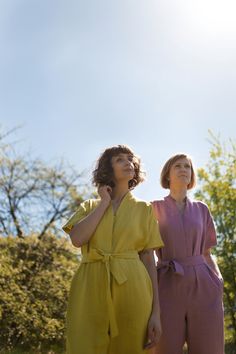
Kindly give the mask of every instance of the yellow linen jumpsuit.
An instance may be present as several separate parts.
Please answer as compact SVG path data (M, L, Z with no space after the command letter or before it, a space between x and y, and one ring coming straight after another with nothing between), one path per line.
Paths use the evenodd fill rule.
M67 354L143 354L148 352L142 348L147 339L147 327L152 308L152 301L153 293L151 280L147 271L138 254L142 250L163 247L157 223L154 216L151 204L136 199L129 191L123 199L115 215L110 204L88 244L82 246L82 261L72 281L68 304L67 319ZM100 200L90 200L84 201L62 229L68 233L75 224L86 216L96 207Z

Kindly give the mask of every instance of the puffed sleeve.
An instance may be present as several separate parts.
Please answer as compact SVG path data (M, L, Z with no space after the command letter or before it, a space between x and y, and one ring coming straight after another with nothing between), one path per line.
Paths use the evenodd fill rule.
M147 207L149 208L148 213L148 229L147 242L145 248L146 249L155 249L163 247L164 245L160 234L158 222L155 217L154 214L152 205L151 204Z
M206 214L206 223L205 227L206 227L205 235L206 239L205 244L205 248L206 250L210 248L215 246L217 243L216 231L215 228L212 216L207 206L206 206L205 210Z
M90 213L91 206L91 202L92 201L88 200L84 202L80 204L80 205L76 212L72 215L66 223L66 224L62 226L62 229L68 234L69 234L73 226L84 218Z

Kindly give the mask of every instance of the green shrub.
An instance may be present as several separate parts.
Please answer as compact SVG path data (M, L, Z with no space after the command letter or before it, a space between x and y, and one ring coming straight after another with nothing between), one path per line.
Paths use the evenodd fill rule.
M71 279L78 265L78 256L73 250L66 238L57 239L54 235L45 235L40 241L35 234L22 239L11 237L0 237L0 344L1 352L5 353L12 348L18 348L23 350L36 352L45 348L49 349L55 347L64 349L65 318L66 306Z

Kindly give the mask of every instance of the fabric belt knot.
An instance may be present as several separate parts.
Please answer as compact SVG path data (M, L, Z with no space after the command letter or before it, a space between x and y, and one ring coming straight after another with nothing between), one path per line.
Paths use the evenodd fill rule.
M104 256L102 260L102 262L104 262L105 263L110 261L111 255L112 254L104 254Z
M105 264L107 276L107 287L106 294L107 298L108 308L110 327L110 331L111 337L115 337L119 334L118 330L112 298L111 289L111 274L119 285L124 284L127 280L126 274L125 274L119 265L118 260L138 260L140 259L137 251L129 251L118 253L110 253L99 249L91 248L89 252L82 257L81 264L90 263L101 262Z
M184 267L187 266L194 266L206 263L203 255L198 255L196 256L192 256L182 259L174 260L176 259L168 260L162 260L158 261L157 266L157 270L161 269L166 268L166 271L171 270L177 275L184 276Z

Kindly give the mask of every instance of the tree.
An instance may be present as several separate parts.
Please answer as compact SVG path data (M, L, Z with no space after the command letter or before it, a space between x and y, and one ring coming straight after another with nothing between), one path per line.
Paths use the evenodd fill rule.
M10 134L0 134L0 329L0 352L5 354L9 350L13 349L44 353L50 349L62 354L64 348L65 316L69 286L73 275L78 265L78 251L76 254L67 238L61 237L61 226L63 219L68 217L79 206L80 202L92 194L83 180L83 174L76 171L71 166L67 166L62 162L52 165L47 164L43 161L26 155L21 156L15 153L14 146L10 143L6 143L5 138Z
M198 175L200 183L200 188L195 195L199 199L205 201L209 207L213 216L217 230L218 244L215 250L215 254L224 278L224 297L225 313L226 341L230 341L236 347L236 293L236 146L234 142L230 140L228 145L224 144L210 132L210 140L211 146L210 155L210 159L206 167L198 169Z
M61 162L50 166L38 159L32 158L26 155L22 156L17 155L11 145L3 144L1 140L8 135L0 135L0 174L0 233L3 235L14 235L22 238L26 235L37 232L39 238L41 238L48 232L56 231L57 224L61 224L63 218L68 217L79 205L84 198L92 195L83 179L83 173L79 173L73 168Z

